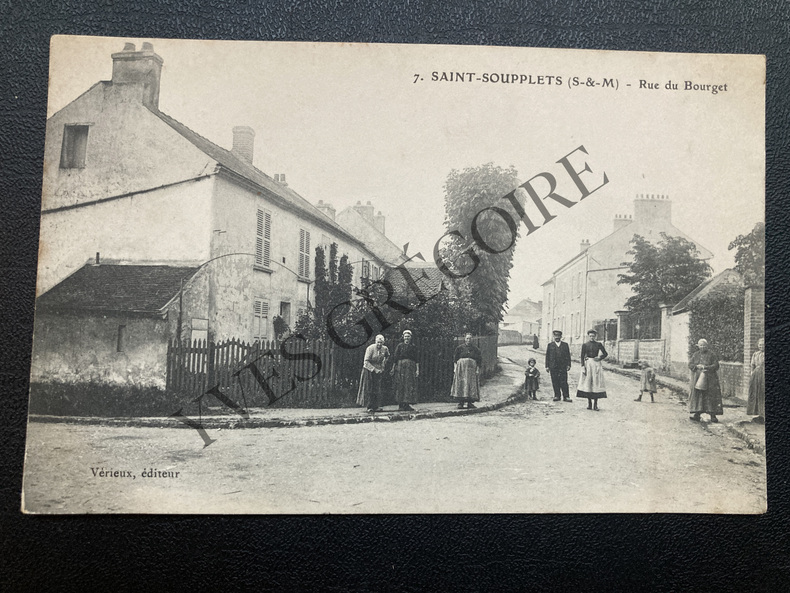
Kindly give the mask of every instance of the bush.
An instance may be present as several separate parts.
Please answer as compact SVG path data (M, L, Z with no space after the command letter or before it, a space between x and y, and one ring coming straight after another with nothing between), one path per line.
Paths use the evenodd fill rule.
M712 351L717 354L721 361L741 362L743 358L744 320L744 293L742 288L730 285L720 287L709 294L694 301L690 306L689 339L689 356L696 351L698 341L703 338L707 340Z

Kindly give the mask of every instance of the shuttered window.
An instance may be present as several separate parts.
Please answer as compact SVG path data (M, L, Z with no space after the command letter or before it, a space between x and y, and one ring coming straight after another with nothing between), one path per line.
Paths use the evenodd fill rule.
M257 214L256 238L255 265L267 268L271 265L270 259L271 253L271 212L258 209Z
M299 277L306 278L310 278L310 232L304 229L300 229L299 246L299 252L298 273Z
M254 298L253 334L252 339L262 341L267 340L269 334L268 329L269 305L267 301L259 298Z

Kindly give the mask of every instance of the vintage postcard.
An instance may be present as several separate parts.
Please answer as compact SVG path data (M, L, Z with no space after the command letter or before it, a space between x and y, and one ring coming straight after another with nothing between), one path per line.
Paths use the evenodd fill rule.
M28 513L581 513L591 512L762 513L766 511L764 350L765 58L751 55L668 54L499 47L204 41L56 36L52 39L35 320L22 509Z

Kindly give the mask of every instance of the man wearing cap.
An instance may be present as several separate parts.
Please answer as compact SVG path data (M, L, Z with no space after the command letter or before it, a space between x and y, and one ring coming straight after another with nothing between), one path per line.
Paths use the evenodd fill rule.
M546 352L546 360L545 364L547 372L550 373L554 395L554 401L560 401L561 397L565 402L571 402L568 384L567 374L571 367L571 359L570 350L568 344L562 341L562 332L554 329L553 334L554 341L548 344Z

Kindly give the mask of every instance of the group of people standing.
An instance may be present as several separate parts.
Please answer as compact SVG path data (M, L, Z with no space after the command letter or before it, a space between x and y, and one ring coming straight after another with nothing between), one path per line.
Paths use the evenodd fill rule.
M718 375L719 361L706 340L701 339L689 361L690 383L688 408L691 420L699 422L703 413L708 414L713 424L723 412L722 393ZM414 344L412 330L406 330L395 350L389 372L394 382L394 392L399 411L415 411L412 405L418 403L419 348ZM459 409L476 407L474 403L480 400L479 376L482 363L481 351L472 343L472 334L467 333L462 344L454 350L454 374L451 396L458 404ZM607 397L602 361L608 356L604 345L596 340L598 332L592 329L587 332L588 341L582 344L580 356L581 367L576 396L588 400L587 409L598 411L598 400ZM383 377L390 358L390 352L382 335L378 335L374 343L366 348L357 399L357 403L372 413L381 412ZM548 344L545 357L545 369L550 375L555 401L571 402L568 383L568 374L572 365L569 345L562 341L562 332L554 329L552 342ZM754 422L764 422L765 406L764 375L764 340L758 341L758 349L752 357L747 414L755 417ZM536 399L540 376L535 359L531 357L525 375L525 389L529 398ZM643 391L648 391L653 402L656 389L655 371L646 363L640 363L642 374L639 397L635 401L641 401Z
M413 342L413 334L411 330L405 330L402 335L402 341L396 346L389 372L393 379L395 397L399 411L416 411L411 405L418 403L418 378L420 374L419 349ZM474 402L480 400L479 376L482 363L482 356L479 348L472 344L472 333L466 333L463 343L454 350L454 376L451 393L452 398L458 402L458 409L475 408ZM370 413L382 412L384 374L390 361L390 350L385 344L384 335L377 335L374 343L366 348L356 403L367 408Z
M588 341L582 344L580 356L581 368L576 397L588 399L588 409L598 411L598 400L607 397L602 362L608 355L603 344L597 341L597 331L592 329L587 332ZM558 330L553 330L553 341L547 345L545 363L546 371L550 374L554 395L553 401L560 401L571 402L568 383L568 373L571 369L571 357L569 345L562 341L562 332ZM528 369L527 374L528 383L530 379ZM528 384L527 389L529 394L530 388Z

